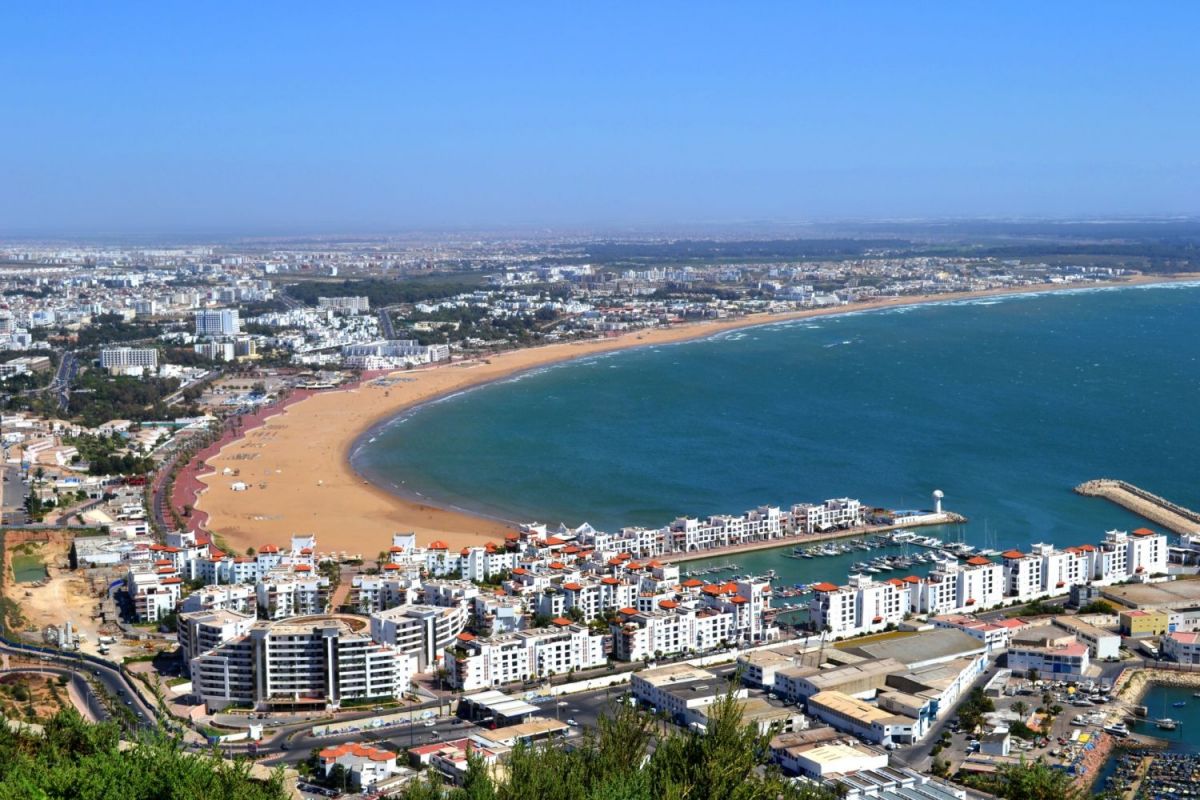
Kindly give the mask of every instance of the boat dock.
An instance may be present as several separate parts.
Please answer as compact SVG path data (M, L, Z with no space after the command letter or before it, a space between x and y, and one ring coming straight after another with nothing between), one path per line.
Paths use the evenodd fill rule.
M1173 532L1183 534L1200 534L1200 513L1181 506L1122 480L1107 478L1085 481L1074 488L1075 493L1085 496L1102 497L1136 514Z

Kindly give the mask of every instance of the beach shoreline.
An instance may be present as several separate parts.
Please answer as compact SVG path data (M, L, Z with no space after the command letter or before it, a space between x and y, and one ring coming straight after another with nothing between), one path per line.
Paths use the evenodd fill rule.
M1128 280L1079 285L1046 284L1008 289L900 297L831 308L755 314L730 319L701 321L664 328L639 329L616 337L550 344L500 353L486 358L389 373L382 379L367 380L351 388L314 393L268 417L206 458L206 471L195 476L199 486L194 508L203 512L207 528L236 550L286 541L291 534L315 533L321 551L363 555L368 558L390 545L392 532L415 532L422 544L438 538L457 548L498 541L515 525L468 510L446 507L395 484L391 489L371 482L352 465L352 454L382 426L423 406L455 394L552 365L632 348L678 343L716 336L732 330L819 317L864 313L918 305L971 301L990 297L1179 283L1196 280L1195 274L1177 277L1137 276ZM246 483L244 491L232 491L233 483Z

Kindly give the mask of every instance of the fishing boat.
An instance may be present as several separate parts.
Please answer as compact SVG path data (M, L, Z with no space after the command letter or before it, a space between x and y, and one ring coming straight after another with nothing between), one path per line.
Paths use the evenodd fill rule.
M1184 707L1188 704L1187 703L1186 701L1177 701L1172 704L1172 706L1178 708Z
M1171 718L1162 718L1155 721L1156 727L1162 730L1171 731L1175 730L1178 726L1179 722Z

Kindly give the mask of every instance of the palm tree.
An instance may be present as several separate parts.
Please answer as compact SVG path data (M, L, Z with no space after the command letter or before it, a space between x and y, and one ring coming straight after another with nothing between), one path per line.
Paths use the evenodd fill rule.
M1028 710L1028 707L1026 703L1022 701L1016 701L1012 706L1012 710L1017 714L1020 719L1024 719Z

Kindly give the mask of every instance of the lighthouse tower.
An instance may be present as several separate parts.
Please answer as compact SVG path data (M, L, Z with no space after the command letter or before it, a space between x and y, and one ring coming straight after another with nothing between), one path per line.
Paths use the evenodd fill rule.
M939 514L942 513L942 500L944 496L943 491L939 489L933 491L932 496L934 503L934 511Z

